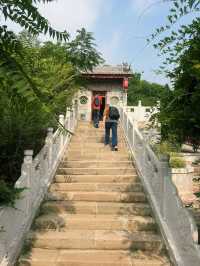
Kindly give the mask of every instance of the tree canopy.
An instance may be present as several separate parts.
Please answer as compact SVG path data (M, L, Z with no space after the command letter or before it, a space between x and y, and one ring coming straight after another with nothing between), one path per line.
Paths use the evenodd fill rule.
M192 144L195 151L197 149L200 143L200 115L199 111L200 93L200 21L199 17L194 18L191 22L186 25L181 25L177 30L173 30L173 27L180 18L193 12L200 12L200 1L196 0L175 0L171 1L172 7L168 16L168 24L157 29L156 31L152 36L152 40L156 41L154 47L159 50L160 54L165 56L164 64L161 66L161 70L170 77L173 85L173 91L163 97L162 96L160 113L158 117L162 125L162 138L177 142L181 144L186 142ZM162 38L161 33L165 32L170 29L170 33L166 36Z
M23 158L23 153L25 149L33 149L35 154L39 151L44 143L46 131L49 126L53 127L57 127L57 118L59 114L66 112L66 105L70 106L73 95L82 85L80 77L80 72L89 70L103 61L100 53L96 50L95 41L91 33L83 29L78 30L74 39L70 39L69 35L66 31L60 32L53 29L46 19L38 12L37 3L42 2L50 2L50 0L43 1L35 0L0 0L0 13L6 19L10 19L20 25L24 30L18 36L5 25L0 26L0 119L0 187L1 193L17 196L17 191L10 191L10 188L20 176L21 165ZM39 33L47 34L58 41L54 43L50 41L41 44L37 37Z
M165 91L165 90L169 89L167 85L165 86L155 83L151 83L145 80L141 80L141 74L139 73L134 73L134 77L130 80L128 92L128 104L131 105L137 105L139 100L143 101L142 102L142 105L147 106L156 106L162 95Z

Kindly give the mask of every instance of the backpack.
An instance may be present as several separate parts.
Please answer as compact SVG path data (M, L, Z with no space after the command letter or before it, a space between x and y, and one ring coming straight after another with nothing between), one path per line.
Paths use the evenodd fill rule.
M119 120L120 116L118 109L115 107L110 107L109 110L109 118L112 120Z
M99 98L97 97L95 97L94 101L94 105L97 107L99 107L100 103Z

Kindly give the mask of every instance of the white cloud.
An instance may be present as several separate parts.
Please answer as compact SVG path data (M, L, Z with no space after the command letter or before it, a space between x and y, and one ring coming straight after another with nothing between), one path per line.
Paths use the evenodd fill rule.
M101 0L58 0L52 3L44 4L40 4L39 7L40 12L47 18L53 27L59 30L66 30L73 33L78 29L85 27L88 31L93 29L102 9L103 5L103 1Z

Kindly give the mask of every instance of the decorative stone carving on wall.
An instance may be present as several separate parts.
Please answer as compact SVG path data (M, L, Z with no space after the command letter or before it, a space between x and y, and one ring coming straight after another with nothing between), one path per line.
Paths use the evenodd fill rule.
M88 97L86 96L81 96L80 99L80 104L82 104L83 105L88 103Z

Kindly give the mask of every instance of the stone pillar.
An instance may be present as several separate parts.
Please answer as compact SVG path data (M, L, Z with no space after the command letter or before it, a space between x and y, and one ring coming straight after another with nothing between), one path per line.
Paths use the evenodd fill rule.
M160 176L162 184L162 198L160 199L162 203L161 206L161 212L164 219L165 219L165 209L167 204L168 204L167 200L166 189L166 183L170 181L168 179L170 175L169 160L170 159L169 155L160 155L160 166L161 172Z
M48 169L50 169L52 167L53 159L53 128L48 128L47 131L46 143L48 143L48 150L47 155L48 153L47 157L48 155ZM49 172L51 171L47 171Z
M23 161L21 173L24 178L25 176L26 182L26 187L28 190L28 195L26 203L26 216L28 217L32 211L32 198L31 187L33 186L33 182L35 182L34 178L33 180L32 171L33 154L33 150L25 150L24 153L24 159ZM16 186L19 187L21 186L16 183ZM23 185L24 187L24 184Z
M65 123L64 115L60 114L62 115L59 115L59 119L60 127L62 127L60 133L60 143L59 152L60 152L64 144L64 136L65 132L63 132L64 130L64 121Z

